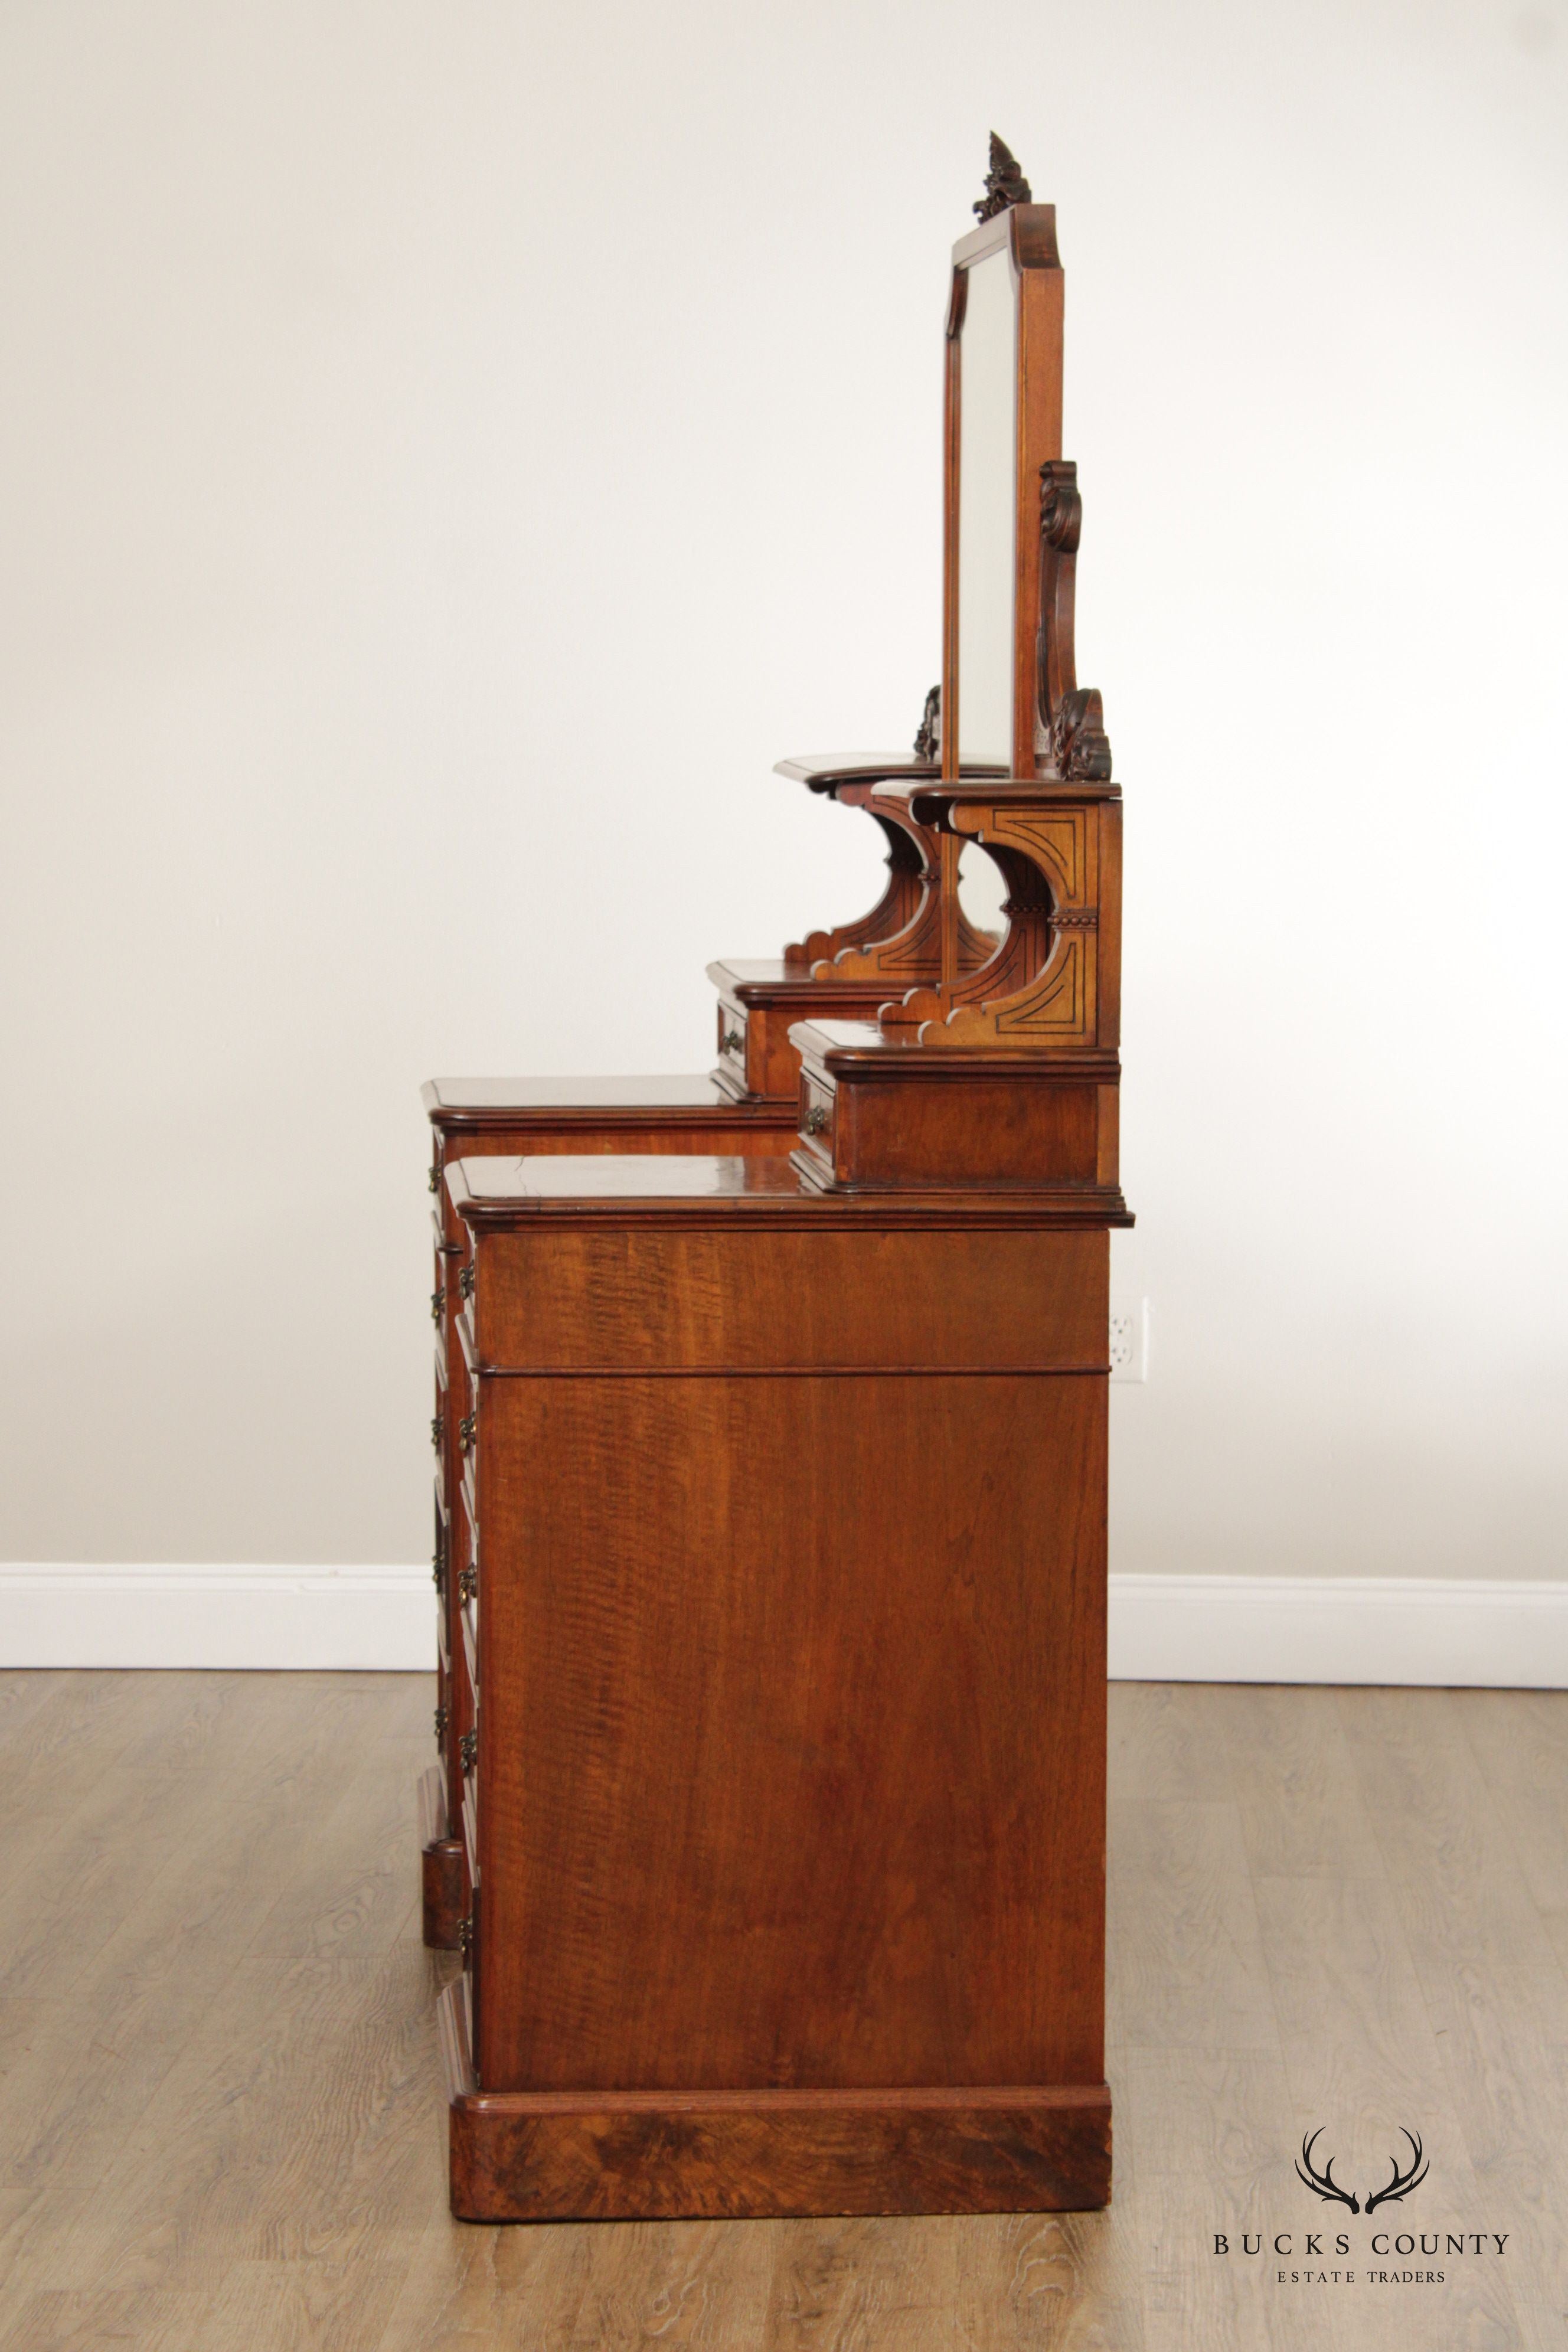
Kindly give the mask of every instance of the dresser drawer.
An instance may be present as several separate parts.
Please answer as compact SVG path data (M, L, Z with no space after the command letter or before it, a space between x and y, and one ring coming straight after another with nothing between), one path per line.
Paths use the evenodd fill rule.
M744 1082L747 1073L747 1015L738 1005L721 997L718 1006L718 1046L721 1067L729 1070Z
M803 1076L800 1084L799 1133L803 1146L831 1171L834 1163L834 1133L837 1112L837 1090L812 1076Z

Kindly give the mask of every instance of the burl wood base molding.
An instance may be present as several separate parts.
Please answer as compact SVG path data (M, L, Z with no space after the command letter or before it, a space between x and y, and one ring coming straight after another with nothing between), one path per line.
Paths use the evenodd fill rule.
M455 1982L441 1994L441 2040L449 2098L451 2211L464 2221L731 2218L1091 2210L1110 2201L1111 2102L1108 2086L703 2092L481 2093L469 2067L462 1987Z
M459 1925L467 1907L462 1841L448 1834L443 1776L439 1766L431 1766L421 1777L418 1791L423 1905L423 1942L431 1949L454 1950L459 1948Z

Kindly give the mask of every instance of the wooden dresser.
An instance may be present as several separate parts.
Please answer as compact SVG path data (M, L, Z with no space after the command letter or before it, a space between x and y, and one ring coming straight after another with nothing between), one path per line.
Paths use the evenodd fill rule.
M426 1940L464 1953L440 2002L454 2212L473 2219L1061 2210L1110 2197L1110 2104L1103 2057L1106 1488L1109 1232L1129 1220L1118 1176L1121 807L1098 695L1076 685L1072 605L1081 515L1074 467L1060 457L1062 278L1053 221L996 140L977 227L954 248L947 327L942 675L910 756L792 760L784 776L877 822L888 844L888 888L859 922L810 935L773 962L716 964L718 1066L710 1079L440 1082L425 1090L434 1134L438 1764L423 1790ZM1005 889L995 934L965 914L963 858L989 860Z
M762 1157L465 1160L447 1179L470 1248L458 1265L462 1515L478 1575L460 1618L478 1716L463 1787L475 1966L450 1993L452 2041L468 2049L452 2120L454 2210L465 2215L923 2210L952 2198L1009 2209L1104 2199L1110 2176L1101 2032L1107 1240L1001 1198L926 1203L807 1193L785 1161Z

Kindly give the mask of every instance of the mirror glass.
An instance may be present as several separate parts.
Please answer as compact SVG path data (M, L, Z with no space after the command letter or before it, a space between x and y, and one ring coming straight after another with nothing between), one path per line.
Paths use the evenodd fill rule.
M1016 491L1015 485L1017 308L1011 255L1005 247L971 265L961 332L958 529L958 750L962 762L1012 762Z

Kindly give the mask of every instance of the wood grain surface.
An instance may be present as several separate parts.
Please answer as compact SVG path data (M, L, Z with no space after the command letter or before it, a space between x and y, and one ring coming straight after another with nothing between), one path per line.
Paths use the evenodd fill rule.
M858 1374L848 1378L493 1379L480 1416L487 1557L528 1562L528 1573L488 1582L480 1832L484 1977L478 2074L487 2091L1095 2084L1101 2081L1104 1378Z
M420 1947L416 1787L429 1753L430 1680L422 1676L36 1673L0 1679L0 2344L5 2352L570 2352L657 2344L798 2352L1173 2352L1310 2347L1335 2352L1562 2352L1568 2304L1563 2116L1568 2109L1567 1695L1112 1687L1109 2070L1118 2110L1116 2201L1100 2214L468 2226L449 2218L434 1997L454 1965ZM1210 2233L1315 2226L1291 2161L1305 2129L1331 2120L1354 2162L1401 2116L1424 2128L1433 2168L1408 2226L1507 2232L1505 2256L1446 2263L1443 2287L1280 2288L1262 2261L1216 2261Z

